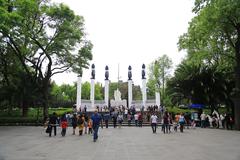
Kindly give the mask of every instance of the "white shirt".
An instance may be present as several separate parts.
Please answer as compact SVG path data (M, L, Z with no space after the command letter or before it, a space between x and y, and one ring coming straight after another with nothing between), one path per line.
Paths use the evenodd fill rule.
M152 115L151 118L151 123L157 123L157 118L159 118L155 115Z
M138 120L138 114L135 114L134 116L135 120Z
M203 112L200 117L202 119L200 120L205 120L206 118L206 116Z

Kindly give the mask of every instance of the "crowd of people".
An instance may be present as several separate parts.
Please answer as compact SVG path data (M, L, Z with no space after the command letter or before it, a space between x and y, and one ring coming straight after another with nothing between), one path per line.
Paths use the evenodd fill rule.
M212 114L212 115L205 114L204 112L200 115L201 125L202 128L210 127L217 128L230 129L232 130L233 129L234 119L233 121L233 116L230 114L219 114L218 112L214 111Z
M159 106L149 106L144 113L144 108L137 112L136 108L133 106L130 108L122 106L114 107L104 108L103 112L98 106L94 112L95 113L89 112L88 113L86 107L82 110L76 110L72 113L63 114L60 118L54 113L49 117L45 123L47 127L46 131L51 138L53 130L56 137L57 131L57 125L61 126L62 130L60 135L65 136L68 126L72 126L72 134L75 135L76 133L76 128L78 128L78 135L81 136L84 134L93 134L93 141L95 142L98 138L98 127L104 128L108 128L110 121L114 128L121 128L124 121L129 126L143 127L143 122L150 124L153 133L157 133L157 128L159 125L161 129L160 131L168 134L173 131L177 133L178 127L182 133L184 128L196 128L197 122L193 119L191 119L191 115L181 113L174 115L168 112L165 107ZM200 124L202 128L208 127L208 126L217 128L220 126L226 127L228 129L232 129L232 124L233 120L230 115L220 115L215 111L212 116L207 115L203 112L200 116Z

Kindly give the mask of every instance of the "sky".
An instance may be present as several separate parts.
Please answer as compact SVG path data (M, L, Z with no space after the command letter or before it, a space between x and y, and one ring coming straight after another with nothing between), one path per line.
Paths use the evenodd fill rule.
M119 65L119 70L120 80L127 81L128 67L130 64L132 67L132 77L134 84L141 85L141 69L143 62L147 67L146 74L148 74L148 67L150 63L154 61L159 57L165 54L172 59L174 67L179 64L186 54L184 51L179 52L177 44L179 36L186 32L187 32L188 24L193 17L192 9L194 1L192 0L52 0L52 2L63 3L69 6L75 13L75 14L83 16L85 20L85 31L87 34L87 39L91 41L94 46L92 51L93 59L90 64L95 63L96 76L95 78L97 82L104 83L105 66L108 65L109 69L109 79L114 82L116 82L118 78L118 63ZM53 76L53 80L58 84L73 84L73 82L77 81L77 75L73 73L64 73ZM90 81L91 70L90 68L83 71L83 81Z

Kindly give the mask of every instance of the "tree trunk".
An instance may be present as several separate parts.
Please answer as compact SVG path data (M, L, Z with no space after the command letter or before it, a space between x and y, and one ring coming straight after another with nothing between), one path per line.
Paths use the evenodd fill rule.
M48 116L48 88L45 88L44 86L44 88L43 95L44 93L43 98L44 98L43 105L43 118L49 117Z
M50 77L49 75L51 74L48 74L48 76L44 78L42 82L43 82L43 93L42 91L43 95L43 101L44 99L43 104L43 114L44 118L48 117L49 100L49 95L50 81Z

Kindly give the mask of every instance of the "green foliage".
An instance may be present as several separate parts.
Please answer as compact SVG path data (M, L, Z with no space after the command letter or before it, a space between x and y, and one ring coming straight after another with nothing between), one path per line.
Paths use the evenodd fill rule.
M234 86L234 82L228 74L230 73L217 69L217 66L210 66L191 63L191 60L182 62L177 68L175 72L175 76L168 82L168 93L171 95L173 104L178 104L176 105L182 104L182 99L187 99L192 100L186 104L193 103L198 103L203 104L209 106L213 110L217 108L222 104L230 105L231 101L231 92Z
M170 71L172 67L172 61L167 55L163 55L149 65L149 78L147 83L148 91L149 91L148 94L149 97L153 97L155 94L155 92L156 90L161 93L161 98L164 99L165 95L165 90L166 82L170 77Z
M189 74L188 78L186 78L185 85L186 86L181 93L185 96L189 92L188 94L193 101L200 101L209 104L212 109L223 104L232 107L233 103L231 99L234 97L239 97L240 79L240 26L240 0L195 0L195 6L193 10L196 14L189 24L188 32L179 37L179 50L186 50L188 54L186 61L191 63L195 63L195 65L189 65L193 70L191 71L196 73L194 74ZM235 106L235 115L238 116L240 110L238 110L239 106ZM184 71L178 73L183 74L171 82L178 81L181 76L184 77ZM240 128L240 123L238 120L238 128Z
M95 99L98 100L103 100L104 94L102 85L100 83L96 83L95 86Z
M84 30L84 21L83 17L77 15L67 6L63 4L53 4L49 1L29 0L12 0L6 1L0 0L0 17L1 21L0 26L0 53L1 63L4 62L3 67L0 68L1 83L4 82L0 87L8 92L13 88L18 88L18 91L24 91L21 100L23 111L27 109L30 104L37 101L42 103L44 106L44 114L47 115L48 101L50 93L50 80L53 75L67 71L73 71L81 75L83 68L88 68L89 64L88 62L93 58L91 52L93 45L86 38ZM65 99L72 98L74 99L74 95L70 95L73 91L67 86L64 87L68 90L64 90L66 95ZM12 102L16 103L15 97L12 97L8 100L11 105ZM14 86L15 79L22 84L17 87ZM34 95L39 100L33 100L36 98L29 98ZM17 70L13 72L13 68L17 68ZM18 87L20 86L24 86L23 89ZM19 75L24 75L24 78L23 78ZM24 82L29 82L25 85ZM11 59L9 63L7 61Z
M82 99L90 99L90 87L91 89L90 84L89 82L86 82L82 84L82 96L81 94Z
M189 109L183 109L176 107L168 107L166 108L168 112L175 114L185 113L189 112L190 114L191 110Z
M109 88L109 97L110 99L114 99L114 91L118 89L116 88L119 88L119 90L121 93L121 98L124 99L128 99L128 82L124 82L120 81L119 84L116 82L111 82ZM133 95L133 99L136 100L141 100L142 96L141 89L139 85L133 85L132 89Z

